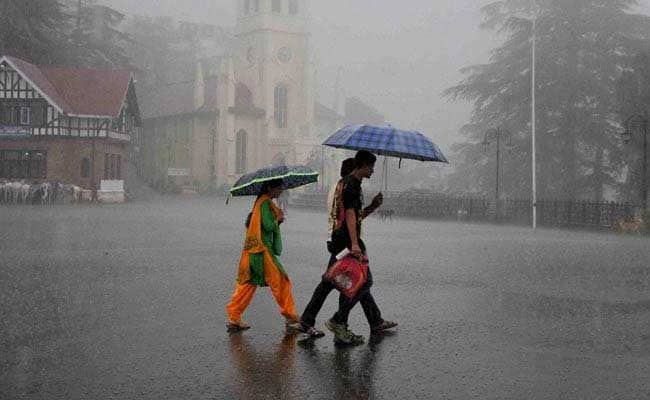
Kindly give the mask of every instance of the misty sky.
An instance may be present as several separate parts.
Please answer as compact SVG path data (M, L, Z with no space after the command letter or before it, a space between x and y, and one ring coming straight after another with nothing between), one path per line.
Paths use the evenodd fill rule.
M457 131L467 120L470 108L468 104L448 102L441 97L441 92L461 79L459 69L470 64L486 61L490 48L497 43L492 35L479 29L480 17L479 8L492 0L410 0L403 2L383 0L312 0L312 20L313 46L317 61L318 99L328 106L333 106L334 84L339 67L343 68L343 85L346 96L358 96L384 113L390 122L397 126L422 130L445 149L457 136ZM169 15L181 19L227 26L235 25L235 0L103 0L123 12L150 15ZM642 0L642 10L650 10L650 0Z

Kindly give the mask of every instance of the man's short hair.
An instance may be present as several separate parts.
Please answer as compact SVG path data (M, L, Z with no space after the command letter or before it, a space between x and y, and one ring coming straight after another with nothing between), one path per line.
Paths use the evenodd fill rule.
M355 158L355 167L357 168L361 168L365 166L372 165L374 165L377 159L375 155L369 152L364 150L361 150L356 153Z
M340 171L340 175L342 178L347 176L351 174L355 168L355 158L347 158L342 162Z

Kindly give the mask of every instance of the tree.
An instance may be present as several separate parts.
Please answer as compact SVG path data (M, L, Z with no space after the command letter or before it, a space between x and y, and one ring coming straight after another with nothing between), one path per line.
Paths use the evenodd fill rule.
M67 0L70 8L74 10L72 21L74 25L71 32L72 44L71 49L73 53L72 58L76 60L78 64L95 67L113 68L118 67L127 67L130 63L130 59L127 55L125 48L132 40L130 36L119 29L125 19L125 15L118 11L109 7L95 4L94 0Z
M650 18L630 13L635 0L537 0L535 12L537 16L537 129L538 185L540 197L603 199L604 188L617 186L619 173L624 164L618 139L614 132L620 125L620 106L616 94L617 80L650 35ZM452 187L470 187L475 191L488 193L493 185L494 156L484 152L480 144L487 129L502 126L513 132L513 149L503 162L504 192L517 197L529 197L531 186L531 137L530 132L531 110L531 62L532 12L530 0L506 0L491 3L482 9L484 20L482 27L498 32L506 37L502 45L493 50L488 64L467 67L462 72L468 76L457 85L444 92L449 98L473 101L474 106L471 121L461 131L466 140L455 148L460 165L457 172L451 176Z
M641 116L650 119L650 53L646 51L637 55L631 65L626 69L618 83L617 92L620 105L620 117L623 122L633 116ZM639 187L642 181L643 155L642 136L635 134L631 141L630 146L625 146L623 153L626 155L625 159L628 166L625 175L621 179L625 181L626 185L622 187L622 197L633 202L639 202ZM628 126L622 126L620 132L628 128L634 131L642 127Z
M129 59L122 48L130 38L117 29L124 17L122 14L108 7L96 5L88 0L1 0L0 5L0 54L9 54L40 65L87 67L103 67L108 68L129 66Z
M67 57L67 45L69 41L67 34L67 29L69 25L70 16L66 11L64 4L57 0L2 0L0 4L0 54L9 54L39 64L59 64L64 63ZM64 44L66 49L61 49Z

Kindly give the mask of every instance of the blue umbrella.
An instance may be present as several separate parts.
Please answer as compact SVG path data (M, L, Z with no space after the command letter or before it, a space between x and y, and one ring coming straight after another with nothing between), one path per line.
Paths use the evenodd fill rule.
M323 144L332 147L353 150L365 150L378 155L407 159L448 163L438 146L420 132L400 130L390 126L354 125L350 125L341 129L328 138Z
M259 194L265 182L277 179L282 179L284 189L291 189L317 182L319 173L305 166L289 166L283 165L272 167L264 168L243 176L236 182L230 190L231 196L255 196Z

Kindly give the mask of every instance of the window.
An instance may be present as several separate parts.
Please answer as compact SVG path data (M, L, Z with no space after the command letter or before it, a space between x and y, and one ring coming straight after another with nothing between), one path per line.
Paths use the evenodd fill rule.
M104 159L104 180L117 180L121 179L121 166L122 160L121 155L112 154L106 153Z
M90 176L90 161L88 158L84 158L81 160L80 173L81 178L89 178Z
M106 180L110 179L110 154L106 153L105 152L104 161L104 178L102 179Z
M250 5L251 7L250 0L245 0L244 3L244 14L249 14L250 10Z
M276 123L276 127L281 128L287 128L288 104L288 92L286 87L282 85L275 87L274 98L274 115Z
M11 126L26 125L30 125L31 121L30 108L25 106L8 103L0 106L0 122L4 125Z
M253 97L252 93L249 88L245 85L241 83L237 83L235 91L235 108L253 108Z
M282 11L282 4L281 0L272 0L272 12L277 13L281 13Z
M254 0L254 11L255 13L259 13L260 11L260 0Z
M13 108L10 106L6 104L2 104L1 106L0 104L0 124L7 125L13 125L12 122L12 114Z
M40 104L36 104L32 109L31 115L32 125L35 127L44 127L46 124L46 115L47 111L46 106Z
M37 150L0 150L0 177L7 179L39 179L46 178L46 152Z
M291 15L295 15L298 14L298 1L296 0L289 0L289 12Z
M24 107L20 107L20 124L28 126L31 125L31 109L32 108L23 106Z
M247 168L247 133L242 130L237 133L236 138L236 159L235 172L238 174L242 174L246 172Z
M110 157L110 170L109 179L115 179L116 171L116 159L114 154L111 154Z

